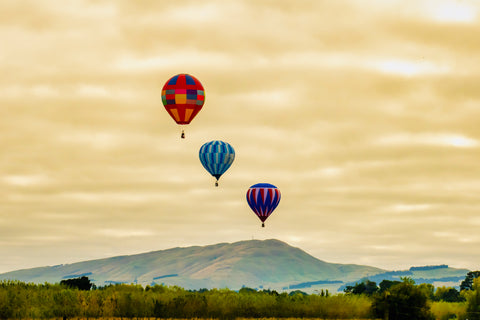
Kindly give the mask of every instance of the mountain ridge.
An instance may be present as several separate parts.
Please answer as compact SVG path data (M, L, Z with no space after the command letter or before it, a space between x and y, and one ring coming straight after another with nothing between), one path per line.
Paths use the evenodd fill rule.
M283 290L297 286L311 290L321 287L334 291L347 284L368 277L373 278L377 275L391 273L391 271L365 265L329 263L312 256L303 250L276 239L246 240L230 243L226 242L203 246L178 247L141 253L103 258L53 266L47 266L18 270L0 274L0 279L18 280L26 282L42 283L47 282L55 283L67 278L87 276L98 286L114 283L135 283L143 285L163 284L168 285L176 285L187 289L220 288L239 289L244 286L255 288L268 288L278 290ZM450 275L459 276L460 272L455 273L456 269L452 269L434 268L435 273L448 271ZM416 274L428 274L428 271L420 270Z

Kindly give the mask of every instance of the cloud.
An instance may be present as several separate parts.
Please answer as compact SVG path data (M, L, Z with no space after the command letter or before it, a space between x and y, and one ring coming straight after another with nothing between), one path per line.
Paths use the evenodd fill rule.
M437 133L421 133L417 134L403 133L389 135L379 138L377 141L378 144L386 146L405 145L426 145L443 147L464 148L476 148L480 143L476 140L459 134Z
M450 0L446 1L431 1L424 4L424 11L427 16L432 18L436 21L440 22L469 23L476 22L478 14L478 9L473 2L457 1Z
M0 53L1 149L0 255L13 258L1 265L0 270L33 264L28 260L46 264L187 245L270 237L292 242L326 261L370 264L395 268L404 263L461 263L474 267L470 252L479 241L473 236L460 243L440 234L475 233L479 186L473 175L478 165L480 98L477 51L478 3L470 1L375 1L367 8L359 0L323 1L258 1L208 2L109 1L100 3L88 1L50 2L39 6L34 0L0 3L0 37L5 44ZM187 71L200 79L206 90L206 105L189 126L179 126L166 115L159 92L168 77ZM214 138L230 142L236 150L236 160L215 189L212 178L198 162L198 148ZM246 189L256 182L271 182L281 189L283 200L264 229L244 201ZM186 129L187 139L179 139L181 129ZM76 229L81 225L89 236ZM424 252L434 253L426 259Z
M147 230L129 230L123 229L125 230L115 229L102 229L97 231L99 234L104 236L118 238L142 237L146 237L154 235L154 232Z
M1 178L5 183L13 186L17 186L26 187L33 186L42 185L46 184L50 182L50 178L44 175L40 174L36 174L32 175L5 175Z
M391 207L391 209L395 212L404 212L417 211L421 211L428 210L432 208L432 205L430 204L396 204Z
M421 61L420 62L403 60L386 60L382 61L376 61L371 63L372 68L388 74L397 74L407 76L415 76L429 74L434 74L439 73L441 74L446 73L449 71L448 67L435 65L429 62Z

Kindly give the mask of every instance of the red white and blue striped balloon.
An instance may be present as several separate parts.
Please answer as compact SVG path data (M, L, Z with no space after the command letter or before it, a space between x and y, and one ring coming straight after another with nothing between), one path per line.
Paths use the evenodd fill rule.
M219 140L216 140L205 143L200 149L199 152L199 157L200 161L204 167L211 175L215 177L217 181L216 181L215 185L218 186L218 180L229 168L233 162L235 158L235 152L233 147L228 143Z
M264 227L264 222L272 213L278 205L280 201L281 195L280 190L275 186L271 184L267 183L260 183L253 185L247 190L246 197L248 203L250 207L262 222L262 227Z

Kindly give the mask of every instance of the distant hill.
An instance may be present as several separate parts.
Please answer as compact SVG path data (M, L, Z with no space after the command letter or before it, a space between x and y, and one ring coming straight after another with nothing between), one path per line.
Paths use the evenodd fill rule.
M451 268L446 265L438 265L434 266L428 266L412 267L408 270L398 271L392 271L381 273L361 279L347 283L339 288L340 291L348 285L353 285L357 282L360 282L365 279L376 282L378 284L384 280L394 280L401 281L401 277L408 277L413 279L417 284L424 283L432 284L435 286L441 286L456 287L458 288L461 282L465 279L466 275L470 270L466 269L461 269Z
M373 267L350 264L335 264L322 261L299 249L278 240L253 240L204 246L183 247L132 255L53 266L21 270L0 274L0 279L14 279L27 282L41 283L48 282L55 283L68 278L87 276L98 286L114 283L127 283L176 285L189 289L212 288L223 288L238 289L244 286L255 288L287 289L296 285L311 282L325 286L337 288L348 281L385 272L386 270Z
M125 256L121 256L75 263L20 270L0 274L0 279L7 279L38 283L57 283L64 279L87 276L98 286L119 283L136 283L144 285L162 284L180 286L187 289L216 288L228 288L236 290L244 286L253 288L279 290L302 290L310 293L320 288L336 291L344 286L367 278L378 283L383 279L398 279L402 276L409 276L415 279L443 279L449 277L463 280L468 270L464 269L452 269L447 266L414 267L406 271L390 271L364 265L329 263L318 259L301 250L278 240L252 240L203 246L182 247Z

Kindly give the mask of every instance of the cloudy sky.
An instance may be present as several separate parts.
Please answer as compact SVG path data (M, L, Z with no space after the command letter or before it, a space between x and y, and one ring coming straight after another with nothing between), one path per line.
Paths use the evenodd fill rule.
M480 2L473 0L334 0L170 1L6 0L0 2L0 153L0 272L184 246L274 238L282 240L328 262L365 264L395 270L422 265L445 264L479 270L480 254ZM186 139L180 139L181 128L168 115L161 102L161 88L172 75L189 72L201 81L207 94L204 108L186 129ZM236 161L221 179L219 188L198 161L198 150L203 143L213 140L227 141L236 149ZM271 182L282 191L282 200L264 228L245 202L247 187L260 182Z

